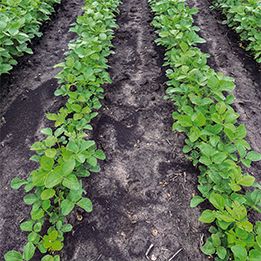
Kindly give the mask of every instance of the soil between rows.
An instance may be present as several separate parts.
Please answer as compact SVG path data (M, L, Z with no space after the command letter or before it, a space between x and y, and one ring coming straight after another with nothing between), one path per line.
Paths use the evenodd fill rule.
M154 45L155 34L150 24L152 16L146 0L124 0L121 6L118 21L119 27L114 40L115 54L110 57L110 73L114 83L105 87L106 95L103 108L95 122L94 138L107 155L107 160L103 162L101 173L93 175L84 181L88 195L94 201L94 212L87 215L78 211L71 214L70 221L75 225L73 233L67 236L62 260L93 261L146 261L145 254L150 245L155 245L150 254L150 260L166 261L180 248L184 249L176 256L175 260L207 260L198 249L202 233L206 231L206 227L198 222L199 209L189 209L189 202L192 194L196 193L197 173L181 152L183 137L171 131L171 113L173 109L171 104L163 100L165 85L162 50ZM54 49L46 50L45 55L38 57L32 67L31 73L44 71L39 83L34 87L35 80L28 74L29 64L13 72L13 88L10 93L18 93L13 103L4 103L4 117L6 121L0 129L1 133L2 148L0 153L2 160L1 184L4 189L0 191L0 254L11 248L18 248L23 245L25 236L18 228L19 221L26 217L30 210L24 207L21 194L11 190L9 186L10 181L15 175L26 176L35 166L29 162L29 147L35 139L39 138L39 130L45 123L43 113L47 110L55 110L62 102L52 96L57 84L53 77L58 72L51 67L63 58L62 46L66 46L72 35L64 28L61 34L62 43L52 45ZM202 30L202 36L208 41L207 48L215 61L212 65L228 74L236 73L239 95L243 93L251 98L251 104L259 103L258 84L254 70L248 70L237 53L237 48L229 45L229 39L225 38L223 28L218 26L218 21L214 14L207 11L207 1L193 1L202 11L196 18L197 22ZM260 106L252 107L247 103L242 107L235 107L243 112L242 121L246 123L250 133L249 138L252 145L258 147L261 140L258 131L260 116ZM73 1L76 5L76 9L70 7L65 0L72 20L80 11L81 1ZM220 50L215 46L216 41L224 46L224 54L228 55L229 59L220 58ZM55 35L61 26L65 26L65 21L60 23L57 16L52 33ZM51 60L49 53L59 52L58 58ZM251 115L256 112L255 119L244 118L244 115ZM42 39L48 44L48 31ZM259 173L257 163L251 172ZM218 64L227 61L225 68ZM77 221L77 217L83 216L83 221ZM41 65L40 60L47 61Z

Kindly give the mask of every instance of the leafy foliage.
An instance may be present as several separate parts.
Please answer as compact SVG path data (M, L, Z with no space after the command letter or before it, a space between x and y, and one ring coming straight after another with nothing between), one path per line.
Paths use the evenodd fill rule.
M228 26L232 27L239 34L242 41L248 43L246 50L251 51L254 55L255 59L260 63L261 61L261 9L260 0L214 0L214 6L222 10L223 14L226 15L227 21Z
M28 46L28 44L32 38L41 36L40 30L40 26L44 21L48 20L49 17L54 10L53 5L60 2L60 0L47 0L43 1L35 0L2 0L0 4L0 75L8 72L12 69L13 65L17 65L16 58L26 53L32 54L32 50Z
M102 85L111 81L108 72L107 58L111 52L111 41L113 37L113 31L116 27L115 16L119 0L85 0L84 15L79 17L72 31L78 35L77 39L69 44L69 52L64 63L57 65L62 68L57 77L61 87L55 91L55 95L61 95L67 97L67 103L56 113L48 113L47 118L54 123L54 128L46 128L41 131L45 138L34 143L31 148L36 153L31 159L39 163L39 167L31 172L28 178L24 180L17 177L11 182L12 188L19 189L22 185L26 193L24 200L25 204L32 206L30 215L30 219L20 224L21 230L29 232L28 241L24 248L22 253L12 250L4 255L6 261L19 261L30 260L37 249L45 255L41 261L60 261L60 256L55 254L63 248L64 233L72 231L72 226L67 223L67 217L73 210L77 206L88 212L92 212L92 201L86 197L81 178L90 176L92 172L100 172L98 160L105 160L105 155L102 150L97 149L94 141L88 138L88 131L92 130L91 121L97 115L97 111L101 106L100 100L103 96Z
M261 253L260 239L261 235L261 222L252 223L249 219L248 210L261 211L261 193L260 186L250 174L244 172L240 164L250 168L252 161L260 160L260 154L251 150L250 146L246 140L247 131L244 125L237 122L239 115L234 111L232 104L234 99L233 92L235 85L233 79L216 72L207 65L208 55L200 51L195 45L205 42L197 33L200 29L193 25L193 15L197 13L196 8L190 8L185 4L185 0L149 0L155 16L152 24L157 30L159 37L156 42L166 48L165 65L169 67L167 74L169 80L166 92L166 97L175 103L176 111L172 114L174 121L173 130L187 134L183 150L200 171L198 189L202 195L192 199L190 207L194 207L206 200L213 206L209 209L204 210L199 218L200 221L212 225L209 230L211 235L200 249L207 255L215 255L215 260L247 260L252 261L260 259ZM251 187L250 192L246 192L245 187Z
M34 36L41 37L40 28L41 24L48 19L51 14L54 10L53 5L60 2L60 0L48 0L44 1L26 0L3 0L0 4L0 74L7 73L11 70L13 66L17 64L16 58L21 56L25 53L31 54L32 50L28 46L28 44Z

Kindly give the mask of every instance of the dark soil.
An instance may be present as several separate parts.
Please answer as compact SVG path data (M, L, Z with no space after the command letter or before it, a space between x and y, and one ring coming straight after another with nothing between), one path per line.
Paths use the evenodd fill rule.
M70 217L70 222L75 225L73 233L67 235L62 260L71 261L168 261L179 249L183 250L172 260L187 261L198 261L209 260L200 253L199 246L207 227L197 221L200 209L190 209L189 204L191 196L196 193L197 172L186 159L181 151L184 137L171 131L172 118L171 113L174 109L171 104L163 99L166 79L163 67L163 51L154 44L156 36L150 24L152 16L146 0L123 0L118 19L119 28L116 33L114 42L115 54L110 57L110 73L114 84L105 86L106 95L103 108L94 123L94 138L107 155L107 159L102 164L102 171L84 180L88 196L94 201L94 211L89 215L76 210ZM2 81L2 86L9 86L8 97L0 105L4 117L1 129L1 161L0 220L0 256L9 249L21 249L25 241L25 234L19 230L19 222L28 216L29 209L24 206L21 193L11 190L8 184L15 175L23 177L36 166L28 161L30 155L29 148L33 141L39 138L39 129L46 125L44 118L44 111L54 111L63 101L52 96L58 82L53 78L57 71L51 67L63 59L64 50L73 35L68 32L68 26L80 12L81 1L64 1L63 8L58 13L34 48L35 54L25 58L25 63L19 65L9 78ZM260 131L260 88L256 66L242 59L243 53L225 36L227 28L219 23L218 17L208 10L209 4L206 0L190 0L200 8L200 14L195 18L201 29L202 35L208 42L203 46L211 55L210 63L215 68L235 77L237 82L237 99L236 108L242 115L241 120L247 124L251 145L258 150L261 142ZM153 245L147 260L145 253ZM257 163L252 170L259 174Z

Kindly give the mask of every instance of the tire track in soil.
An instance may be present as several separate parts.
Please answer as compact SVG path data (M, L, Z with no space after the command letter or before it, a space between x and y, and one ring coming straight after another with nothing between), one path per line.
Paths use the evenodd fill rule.
M218 11L210 11L211 1L205 0L188 0L189 4L198 8L199 12L195 17L195 24L201 29L200 34L208 43L201 45L201 46L204 51L210 54L210 66L216 70L222 72L226 75L234 78L236 83L235 94L236 99L235 100L234 108L240 115L240 122L245 124L248 132L248 140L254 150L261 152L261 71L261 67L248 56L238 45L238 40L228 27L221 24L222 19ZM255 176L261 182L261 162L255 162L248 172Z
M200 253L199 244L202 231L205 227L198 222L199 210L190 208L189 204L192 193L196 193L197 173L185 158L181 150L183 143L183 137L171 131L171 113L173 109L170 103L163 100L164 92L165 73L162 68L163 60L160 49L156 48L154 44L155 34L150 24L152 17L146 0L124 0L121 6L118 21L120 27L117 31L114 42L115 54L111 56L109 62L111 67L110 72L114 83L105 87L106 96L103 109L96 120L94 132L94 138L107 155L107 159L102 165L101 173L92 175L91 178L85 180L88 193L94 204L94 211L90 214L83 214L83 222L77 222L74 214L71 221L75 224L73 233L67 236L63 255L65 260L89 261L93 260L106 261L146 261L145 254L150 244L154 244L152 260L167 261L180 247L185 249L174 259L179 261L194 260L208 260Z
M76 17L82 13L83 0L64 0L57 8L57 12L52 16L53 20L45 24L42 30L44 34L39 40L35 40L33 46L34 55L24 56L11 74L0 79L0 115L3 115L2 122L0 129L0 156L1 160L0 169L0 234L0 259L2 260L4 253L10 249L15 249L19 250L24 245L26 237L26 233L21 232L19 228L19 223L29 215L30 208L26 207L22 201L23 194L13 190L10 187L10 180L16 176L25 177L32 169L36 167L34 163L29 161L31 154L29 149L31 145L40 135L40 129L46 125L44 115L45 111L55 111L63 102L60 98L56 99L53 94L57 86L57 82L54 78L58 71L52 67L63 60L64 56L64 52L67 48L68 43L74 36L69 30L70 24L74 22Z

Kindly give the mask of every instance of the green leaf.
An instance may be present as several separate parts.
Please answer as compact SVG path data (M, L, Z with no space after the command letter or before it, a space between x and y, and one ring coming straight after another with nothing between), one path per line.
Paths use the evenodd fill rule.
M59 235L57 230L54 230L50 232L48 236L49 240L54 241L58 238L58 234Z
M239 184L243 186L249 187L253 185L255 181L255 177L254 177L250 175L244 175L246 176L242 176L242 178L238 181L238 185Z
M220 228L224 230L227 230L231 223L230 222L220 221L222 220L217 220L217 223Z
M205 199L200 196L195 196L191 199L190 206L192 208L193 208L197 206L205 200Z
M27 181L19 178L17 177L15 177L11 182L11 188L16 190L20 188L22 185L26 185L27 183Z
M192 121L190 116L185 115L181 115L179 116L178 117L178 123L183 127L191 127L192 125Z
M40 237L36 232L32 231L28 236L28 241L33 242L31 243L36 243L37 245L38 241L39 243Z
M245 148L242 144L238 143L240 144L236 144L237 149L241 158L245 157L246 155L246 149Z
M246 166L248 169L251 165L251 160L247 159L242 159L241 161L245 167Z
M57 152L56 153L56 149L48 149L45 151L45 155L50 158L54 158L55 157Z
M37 222L34 226L34 231L38 233L41 231L42 227L42 223L41 222Z
M199 222L200 221L204 223L212 223L215 219L216 218L215 215L214 211L208 210L204 210L199 218Z
M37 200L38 202L38 197L34 194L27 194L23 199L25 203L25 204L30 205L34 204Z
M230 141L234 141L235 137L234 131L232 127L231 129L232 126L228 126L230 127L225 127L224 130L225 134L226 134Z
M227 109L226 104L224 102L220 102L216 104L215 107L217 111L219 114L223 114Z
M61 241L57 240L56 240L53 242L52 243L51 249L54 251L60 251L63 247L63 243Z
M5 261L23 261L23 258L21 253L17 251L13 250L9 251L4 255L4 257Z
M81 188L81 186L79 182L77 177L74 175L72 174L64 178L63 183L62 182L63 186L64 186L72 190L77 190Z
M86 151L87 150L91 147L95 145L95 141L91 140L86 140L88 141L84 140L86 141L81 142L81 149L80 147L81 151Z
M71 139L67 145L67 149L72 152L77 153L78 153L79 149L77 144L73 141Z
M107 35L105 33L101 33L99 36L101 40L106 40L107 39Z
M46 200L52 198L55 194L55 190L53 189L45 189L41 194L41 198L42 200Z
M247 133L246 127L242 124L241 125L237 127L236 132L237 137L238 139L242 139L246 137Z
M60 261L60 257L61 256L58 255L54 256L54 261Z
M41 133L47 135L47 136L51 136L52 134L52 129L50 128L45 128L41 130Z
M224 152L220 152L216 153L212 158L212 161L216 164L220 164L227 158L227 154Z
M200 248L203 253L207 255L211 255L215 253L215 248L210 240L208 239L204 245Z
M251 251L250 249L249 256L249 261L260 261L261 259L261 251L257 249L252 249Z
M40 220L43 216L44 218L44 212L43 210L39 208L40 209L35 209L34 211L34 208L31 212L32 221L33 220Z
M25 231L29 232L33 230L33 226L35 222L33 220L29 220L29 221L22 222L20 225L20 229L23 231Z
M66 176L72 173L75 167L76 163L74 159L72 159L67 161L66 161L63 166L63 175Z
M216 233L211 235L212 242L215 247L215 248L221 245L221 241L219 235Z
M37 248L38 246L39 251L43 254L47 253L47 249L45 247L43 242L42 241L38 244Z
M49 136L48 138L44 140L44 142L46 146L47 147L51 147L55 146L56 142L57 142L57 138L53 136Z
M82 208L88 213L92 212L93 208L91 200L87 198L82 198L77 204L78 206Z
M101 160L105 160L106 158L105 153L101 150L97 150L94 155L95 157Z
M219 193L212 192L209 197L209 200L210 202L216 209L223 210L225 205L225 200L222 195L218 194Z
M26 261L30 260L34 255L36 247L35 249L35 247L33 243L29 242L25 245L23 255L23 257Z
M259 247L261 248L261 234L256 236L256 241Z
M97 159L94 157L91 156L87 158L87 162L93 167L95 167L97 164Z
M202 127L202 126L206 125L206 118L203 113L199 112L197 113L192 116L192 120L194 124L198 127Z
M261 159L261 153L258 153L254 151L251 151L247 154L246 159L248 159L252 161L260 161Z
M210 157L210 156L215 154L216 153L216 149L210 145L206 143L201 143L199 146L199 147L201 151L205 156Z
M81 113L82 107L82 106L78 104L72 104L71 106L72 110L79 113L80 111Z
M227 255L227 251L224 247L220 246L217 248L217 254L219 258L224 259L225 259L226 255Z
M77 176L80 177L88 177L92 174L87 170L82 170L78 172L77 171Z
M233 253L235 259L239 261L246 261L247 259L247 252L245 248L243 246L239 245L234 245L236 246L232 246L231 249Z
M204 156L204 155L200 157L199 162L207 166L211 165L212 163L211 159L206 156Z
M51 206L51 201L49 200L43 200L42 202L42 206L43 210L48 211L48 210Z
M73 228L71 224L67 224L63 226L61 230L62 230L62 232L66 233L72 231Z
M61 210L63 215L66 216L72 211L74 207L74 203L67 199L66 199L62 201L61 206Z
M82 163L81 164L85 162L86 158L86 155L82 154L77 154L76 158L78 162Z
M40 164L43 169L47 171L50 171L52 168L54 164L54 160L53 159L46 156L42 156L40 160Z
M54 256L48 255L44 255L46 256L42 257L41 261L60 261L60 256L57 255L53 257Z
M40 260L43 261L54 261L54 257L50 255L46 255Z
M56 168L48 174L46 179L45 182L45 186L48 188L52 188L57 185L61 183L63 179L62 174L61 176L62 172L62 169L59 167Z
M194 126L192 128L191 126L190 132L188 136L191 142L194 142L198 140L201 134L201 133L200 129Z
M235 221L235 218L227 213L225 211L224 214L217 213L216 216L218 220L225 221L226 223L230 223Z
M253 230L253 224L250 222L246 220L246 221L237 222L237 227L241 228L243 230L248 232L252 232Z
M238 185L234 183L230 183L229 185L232 190L235 191L240 191L241 190L241 186Z

